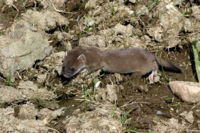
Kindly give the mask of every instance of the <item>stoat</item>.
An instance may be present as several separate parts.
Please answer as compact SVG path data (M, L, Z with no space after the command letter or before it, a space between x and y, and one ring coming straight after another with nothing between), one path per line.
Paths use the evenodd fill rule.
M160 66L168 70L176 72L181 72L181 70L173 64L170 62L164 60L141 48L116 49L110 50L100 50L99 48L93 47L77 47L73 49L69 51L68 51L64 59L62 71L62 75L66 78L70 78L77 74L84 69L86 69L90 72L92 72L101 69L101 70L113 73L131 73L138 72L142 74L143 75L147 74L151 72L149 76L150 83L152 83L157 82L158 78L156 78L158 75L157 70L158 72L159 66Z

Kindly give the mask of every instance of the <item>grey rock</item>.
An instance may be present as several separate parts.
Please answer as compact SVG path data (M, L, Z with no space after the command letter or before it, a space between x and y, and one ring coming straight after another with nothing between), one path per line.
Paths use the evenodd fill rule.
M121 133L123 132L123 128L122 125L119 120L113 118L112 114L115 114L116 118L119 118L120 116L121 111L116 107L115 108L114 106L115 110L113 110L113 105L111 104L105 103L99 106L98 104L94 111L87 112L81 113L78 114L70 117L65 120L66 122L65 128L67 132L72 133L76 132L81 133Z
M118 94L121 88L122 90L123 88L123 86L113 85L106 85L106 87L104 88L97 87L95 91L95 100L100 101L108 101L114 103L118 100Z
M1 73L6 77L11 77L11 79L13 75L16 70L24 70L28 68L32 67L36 60L41 60L43 59L51 52L52 48L49 44L48 40L44 33L42 32L36 32L33 26L23 20L16 23L14 23L10 29L11 30L8 34L1 36L0 37L0 73Z
M61 75L62 67L63 62L62 64L62 62L64 58L65 54L65 52L61 51L63 52L54 53L49 56L50 57L45 58L45 60L41 63L41 67L42 66L46 67L49 71L53 71L54 73L54 71L58 73L60 75Z
M191 111L188 112L186 111L185 111L180 114L183 118L184 116L184 119L188 121L188 122L192 124L194 121L194 119L193 112Z
M20 81L18 88L14 88L9 86L0 86L0 103L11 103L16 101L32 99L39 99L44 100L56 98L56 96L53 91L49 91L45 88L38 88L37 85L30 81Z
M35 107L34 104L33 104L29 102L25 104L24 103L21 107L20 105L18 116L18 118L19 118L23 120L28 119L35 119L38 113L38 111Z
M79 46L94 46L102 48L119 48L136 47L140 47L144 48L145 46L149 44L149 40L145 38L141 38L137 36L135 36L133 32L134 30L133 26L129 25L125 26L121 24L116 24L114 27L99 31L98 35L93 35L86 37L80 38L79 42Z
M79 46L92 46L101 47L105 47L106 46L105 39L103 36L97 35L92 35L88 37L84 37L79 40Z
M44 83L46 79L47 75L48 74L41 74L37 75L37 82L40 83Z
M170 87L173 93L180 97L182 100L190 103L196 103L200 101L200 83L191 82L183 81L171 81L169 84Z
M164 121L166 120L162 120L157 118L158 119L153 120L155 121L153 122L157 124L154 126L153 127L153 131L157 133L179 133L184 132L187 128L186 123L184 122L181 123L177 120L179 119L172 118L168 120Z
M49 99L47 100L51 99L56 98L56 95L53 93L55 92L49 91L45 88L38 88L36 84L35 84L31 81L20 81L18 88L23 94L26 99L34 99L32 98L37 99L45 100Z
M15 88L9 86L5 86L1 85L0 88L0 103L10 103L14 101L20 100L24 99L23 98L22 92Z
M159 17L160 25L162 28L162 32L165 38L164 41L166 41L167 44L168 45L163 47L171 48L176 46L182 41L179 38L179 33L182 29L184 22L184 17L179 10L175 7L174 3L168 0L164 0L159 3L157 12Z
M67 28L69 21L68 23L68 19L63 16L61 16L58 12L47 10L46 10L39 12L40 11L27 10L27 12L23 14L23 19L29 23L33 25L39 29L41 29L47 31L54 29L58 26L66 26Z
M10 107L8 108L0 108L0 128L2 133L12 132L17 133L42 133L50 131L52 131L52 133L56 133L56 130L50 128L46 126L44 121L40 120L21 120L15 117L14 116L14 109Z

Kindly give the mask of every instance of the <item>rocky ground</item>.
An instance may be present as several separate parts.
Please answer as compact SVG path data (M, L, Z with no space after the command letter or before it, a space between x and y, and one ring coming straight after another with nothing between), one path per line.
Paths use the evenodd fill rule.
M9 132L20 133L45 133L49 132L54 133L143 133L183 133L181 132L193 133L200 132L200 115L199 94L194 98L192 94L187 91L180 94L176 89L170 90L175 80L196 82L196 77L191 49L191 45L195 40L199 49L200 49L200 2L199 0L91 0L1 0L0 3L0 107L0 132L5 133ZM95 46L104 49L137 47L141 47L147 49L156 55L172 62L181 68L182 72L181 74L160 70L161 78L159 82L151 85L145 77L141 78L137 75L132 74L130 75L110 74L97 71L88 75L86 71L69 80L61 78L61 74L62 62L66 52L77 46ZM190 94L189 96L182 96L182 94ZM188 82L183 85L191 85Z

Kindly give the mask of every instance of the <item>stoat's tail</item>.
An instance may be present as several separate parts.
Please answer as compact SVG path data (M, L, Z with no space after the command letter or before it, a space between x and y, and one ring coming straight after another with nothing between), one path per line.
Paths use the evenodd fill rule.
M179 73L183 72L181 70L181 69L176 66L170 62L167 61L156 56L155 56L157 63L162 67L167 70Z

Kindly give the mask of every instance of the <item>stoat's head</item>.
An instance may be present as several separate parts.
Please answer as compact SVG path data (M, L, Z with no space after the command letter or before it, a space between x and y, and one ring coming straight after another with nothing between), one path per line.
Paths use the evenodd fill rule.
M62 70L62 75L66 78L70 78L78 73L86 67L86 57L83 52L83 49L81 48L76 48L70 51L66 52L66 54L64 58Z

